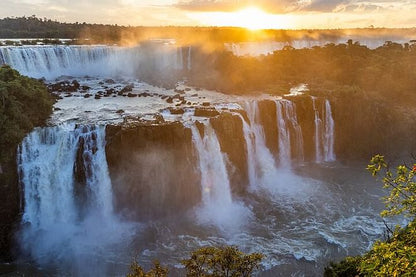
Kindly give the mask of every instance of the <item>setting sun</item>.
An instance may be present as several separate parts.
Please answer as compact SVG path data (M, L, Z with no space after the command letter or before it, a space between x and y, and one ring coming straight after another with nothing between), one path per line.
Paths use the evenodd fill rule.
M251 30L268 29L274 29L291 28L291 21L288 16L271 14L268 13L255 6L251 6L238 11L232 12L210 12L198 13L198 19L203 25L224 26L243 27Z

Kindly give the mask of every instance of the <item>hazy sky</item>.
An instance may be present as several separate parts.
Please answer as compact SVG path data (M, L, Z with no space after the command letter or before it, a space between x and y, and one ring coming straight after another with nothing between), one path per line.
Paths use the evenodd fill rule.
M366 27L373 25L377 27L416 27L416 0L276 0L138 0L1 0L0 17L14 16L33 15L69 22L107 23L125 25L149 25L153 26L166 25L233 25L249 27L255 23L255 27L286 28L327 28ZM250 9L246 12L240 12L248 7L257 7L268 14L262 14L261 10Z

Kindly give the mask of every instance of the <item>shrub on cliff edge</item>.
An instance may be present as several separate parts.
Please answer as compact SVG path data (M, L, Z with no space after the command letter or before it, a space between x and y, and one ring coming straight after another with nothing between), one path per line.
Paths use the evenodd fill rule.
M14 155L17 146L28 132L36 126L42 125L52 112L53 100L42 82L28 77L23 76L8 66L2 66L0 69L0 156L0 164L7 163Z

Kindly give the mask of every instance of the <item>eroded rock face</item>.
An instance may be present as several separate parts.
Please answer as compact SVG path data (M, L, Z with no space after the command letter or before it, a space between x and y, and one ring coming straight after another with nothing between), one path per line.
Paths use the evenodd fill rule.
M274 156L277 156L279 152L278 145L278 134L277 119L276 102L271 100L263 100L258 102L259 112L259 122L263 127L266 145Z
M244 193L248 183L247 168L247 152L246 144L243 133L243 125L240 117L229 113L222 113L221 116L217 117L211 119L211 123L216 133L220 143L221 151L226 154L228 160L227 165L231 188L234 193L240 194Z
M129 217L139 219L147 219L177 214L196 206L201 201L200 174L198 167L198 156L192 138L191 130L179 122L148 124L137 122L137 124L126 124L119 126L108 125L106 129L107 143L106 147L107 159L112 183L116 209ZM243 127L240 117L224 112L210 120L219 140L221 149L226 156L228 172L233 193L238 194L244 194L247 184L247 168L246 147L243 132ZM196 123L201 135L204 136L203 123Z
M15 233L18 228L20 217L20 204L21 198L18 180L17 164L15 160L10 161L12 162L1 164L0 181L0 223L1 221L0 230L0 261L9 261L13 260L15 252L14 241Z
M107 141L106 150L109 169L112 182L116 209L133 218L146 219L174 214L187 209L199 203L201 198L199 173L196 169L197 161L193 147L191 130L185 127L179 122L153 125L140 124L125 126L107 126Z

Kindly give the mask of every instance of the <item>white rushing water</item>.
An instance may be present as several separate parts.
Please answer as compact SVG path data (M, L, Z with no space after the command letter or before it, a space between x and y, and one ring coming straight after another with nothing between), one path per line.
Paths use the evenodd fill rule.
M327 100L323 101L319 101L316 97L311 96L313 104L314 113L315 131L314 137L315 147L315 160L317 163L328 162L332 162L336 160L336 157L334 151L334 138L335 134L334 127L334 121L332 116L332 112L330 102Z
M202 137L195 123L191 127L193 142L198 154L199 167L201 178L202 205L198 211L198 220L202 223L211 224L221 229L229 232L242 228L248 221L251 216L250 210L245 207L243 203L233 200L227 168L224 155L221 151L220 144L214 129L213 129L208 120L204 126L204 136Z
M184 68L191 69L191 47L177 47L177 45L160 42L151 42L142 46L132 47L102 46L103 45L87 46L55 46L51 45L45 46L6 46L0 47L0 64L8 64L22 74L32 77L39 78L53 79L63 75L68 76L80 77L88 75L90 76L113 77L117 76L130 77L151 72L165 72L183 70ZM184 62L183 54L184 50L186 54Z
M106 255L105 247L112 244L116 244L123 236L127 239L125 225L118 220L113 213L112 190L105 154L105 128L101 126L77 126L70 124L36 129L26 137L20 147L19 162L20 181L23 185L24 195L24 205L23 224L20 242L22 249L41 265L52 263L70 262L71 270L76 271L79 265L85 271L85 263L91 262L92 257L96 255ZM75 173L76 162L83 169L85 180L76 180ZM99 273L98 269L93 266L88 269Z
M277 114L278 132L278 136L279 156L280 166L289 168L291 165L291 160L295 159L299 161L303 161L304 157L303 140L302 130L298 122L296 111L296 105L292 101L286 100L277 100L276 103ZM294 152L295 156L292 158L292 145L293 143Z

